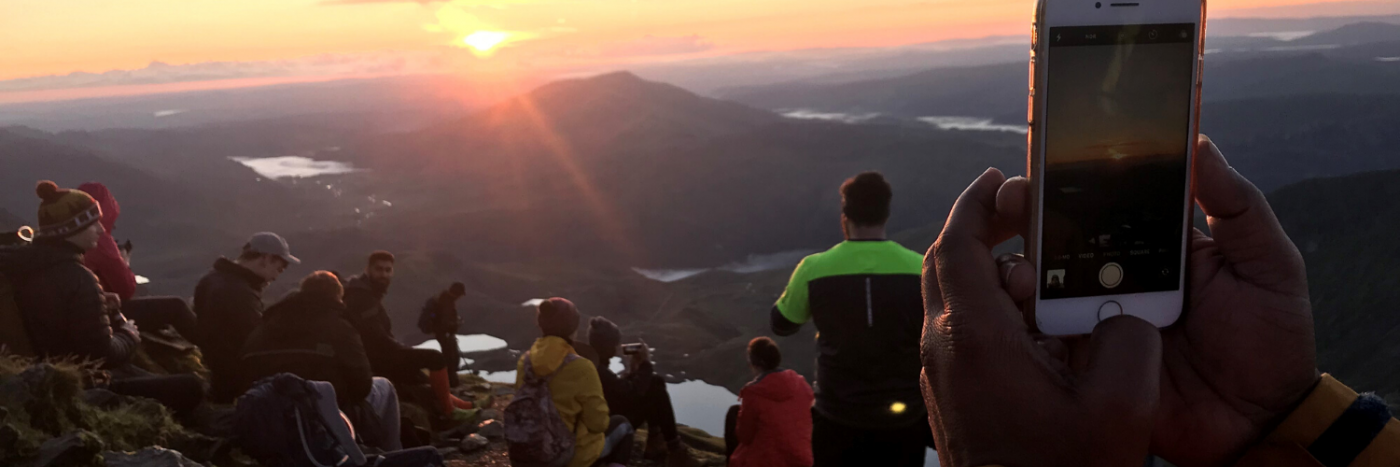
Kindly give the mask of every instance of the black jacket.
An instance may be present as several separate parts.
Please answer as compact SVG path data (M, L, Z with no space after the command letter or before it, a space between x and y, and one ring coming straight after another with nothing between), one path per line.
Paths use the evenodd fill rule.
M299 293L294 293L268 309L262 324L250 335L243 349L244 387L262 378L285 372L295 374L305 379L329 382L334 386L341 406L347 407L365 399L371 391L372 372L358 333L343 317L344 305L329 300L310 297Z
M216 402L227 402L240 394L239 383L243 378L239 373L239 358L246 339L261 322L264 306L261 295L267 281L250 270L224 258L220 258L198 284L195 291L193 310L197 316L197 335L194 340L201 348L205 363L211 372L211 394Z
M654 384L665 384L655 377L653 364L649 361L644 362L634 371L625 372L621 375L615 373L610 369L611 358L604 362L601 355L588 344L574 343L576 354L593 361L608 405L613 413L631 417L640 412L647 394Z
M14 287L16 304L21 312L33 349L39 356L50 357L74 356L87 359L103 359L107 368L124 365L137 348L138 340L125 332L114 332L96 276L82 264L82 250L64 241L56 241L0 249L0 272Z
M394 361L388 354L407 347L396 340L392 332L392 323L382 302L387 292L387 287L376 282L364 275L351 277L346 283L344 300L346 308L346 317L359 333L366 352L376 365L382 365Z

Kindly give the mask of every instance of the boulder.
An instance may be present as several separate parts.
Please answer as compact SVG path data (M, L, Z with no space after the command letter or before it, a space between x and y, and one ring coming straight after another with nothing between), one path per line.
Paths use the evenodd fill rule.
M503 415L501 411L497 409L483 409L479 414L479 419L484 421L495 420L503 420Z
M180 452L156 446L158 447L149 447L136 452L104 452L102 455L105 461L105 467L204 467L200 464L187 458Z
M65 435L47 440L39 448L37 455L28 463L26 467L102 467L102 459L99 453L105 448L102 440L95 435L84 430L78 430Z
M485 448L490 442L487 438L479 434L471 434L462 440L460 447L461 452L468 453Z
M477 425L477 429L476 434L492 440L504 438L504 424L498 420L486 420Z

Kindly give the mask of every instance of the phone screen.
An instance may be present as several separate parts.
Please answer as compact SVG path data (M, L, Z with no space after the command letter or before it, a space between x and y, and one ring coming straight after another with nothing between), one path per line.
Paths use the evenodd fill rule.
M1194 138L1190 137L1196 44L1196 25L1188 23L1049 28L1048 35L1044 161L1042 187L1041 299L1052 299L1179 290L1188 157Z

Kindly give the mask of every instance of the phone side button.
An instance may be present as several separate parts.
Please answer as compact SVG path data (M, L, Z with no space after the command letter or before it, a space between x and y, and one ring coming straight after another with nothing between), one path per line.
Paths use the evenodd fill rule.
M1122 314L1122 308L1120 304L1115 301L1108 301L1101 305L1098 311L1098 320L1101 321Z

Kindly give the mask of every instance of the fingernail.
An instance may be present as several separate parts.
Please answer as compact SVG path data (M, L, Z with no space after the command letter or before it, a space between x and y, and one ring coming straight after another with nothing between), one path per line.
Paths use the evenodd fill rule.
M1009 287L1011 279L1011 275L1015 268L1020 264L1012 261L1003 261L1001 266L1003 274L1002 273L1003 285Z

